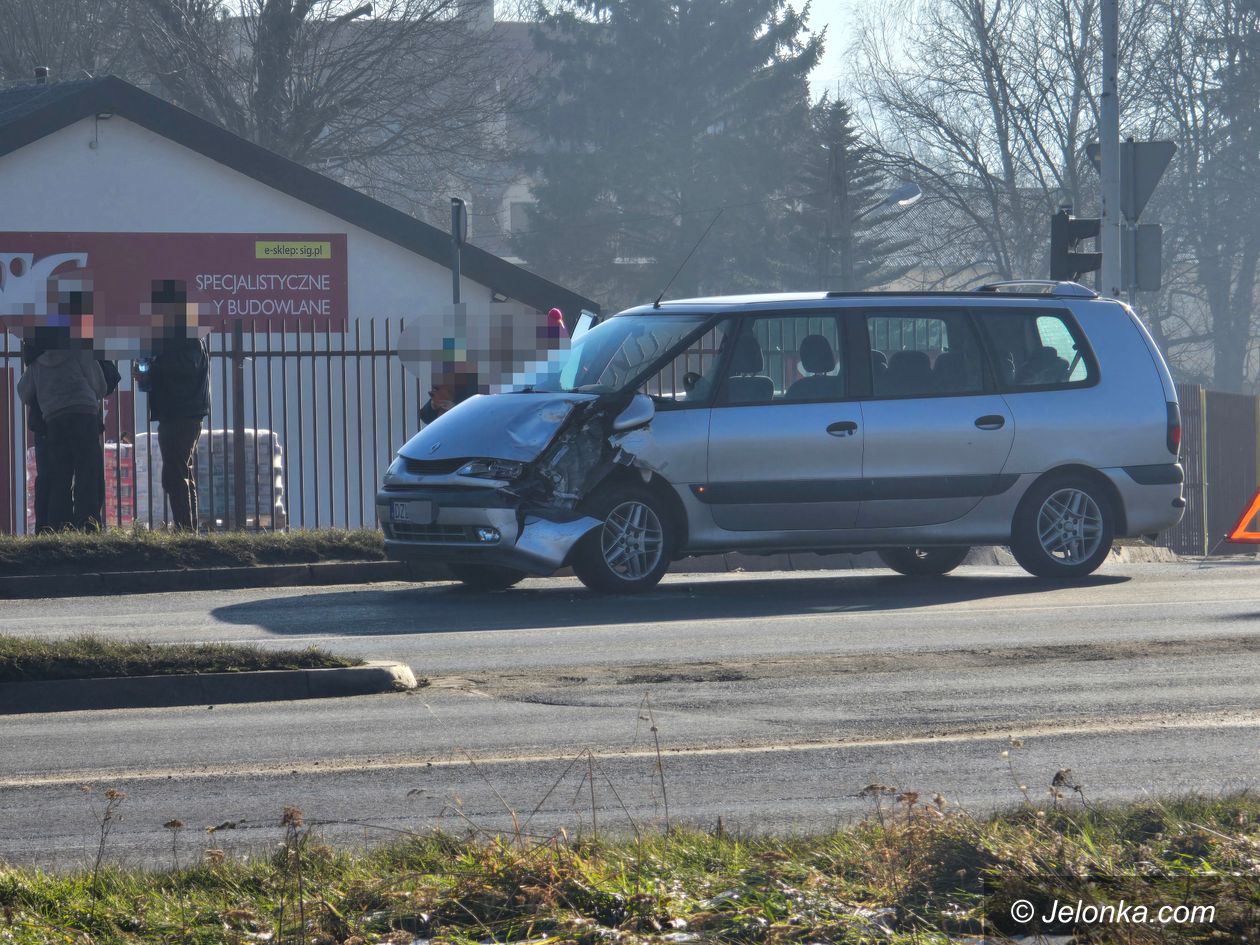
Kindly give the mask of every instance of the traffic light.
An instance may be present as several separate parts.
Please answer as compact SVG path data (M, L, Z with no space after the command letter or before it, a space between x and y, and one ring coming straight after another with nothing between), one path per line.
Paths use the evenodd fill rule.
M1081 241L1098 237L1100 230L1100 218L1074 218L1068 208L1062 208L1052 216L1051 231L1050 279L1076 281L1082 274L1098 270L1101 266L1102 254L1097 252L1076 252L1077 247Z

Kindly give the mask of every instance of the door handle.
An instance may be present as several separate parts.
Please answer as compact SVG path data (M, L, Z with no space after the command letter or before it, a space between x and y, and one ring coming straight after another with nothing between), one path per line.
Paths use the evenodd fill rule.
M834 436L848 436L853 434L857 431L858 427L857 423L852 421L838 421L829 425L826 429L827 433Z
M975 422L975 426L980 429L985 430L997 430L1002 428L1005 423L1005 418L1000 415L988 415L978 418Z

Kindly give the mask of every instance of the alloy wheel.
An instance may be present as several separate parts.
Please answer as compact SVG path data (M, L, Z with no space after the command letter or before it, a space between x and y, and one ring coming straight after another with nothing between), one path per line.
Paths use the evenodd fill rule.
M1100 547L1104 530L1102 513L1097 503L1088 493L1076 488L1063 488L1052 493L1042 504L1037 519L1037 534L1042 550L1050 557L1065 564L1075 564L1089 559Z
M608 513L602 530L601 545L604 560L610 572L627 581L636 581L651 573L659 564L664 547L664 536L661 522L651 507L642 502L630 500L617 505Z

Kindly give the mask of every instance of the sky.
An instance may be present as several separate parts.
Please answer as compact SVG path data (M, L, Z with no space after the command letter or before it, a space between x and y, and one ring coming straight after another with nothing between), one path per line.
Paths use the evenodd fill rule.
M844 71L843 64L846 50L853 40L857 22L856 12L861 4L861 0L813 0L810 11L809 27L814 33L828 26L826 48L822 60L811 77L813 95L818 96L829 89L834 89L837 81L843 77Z

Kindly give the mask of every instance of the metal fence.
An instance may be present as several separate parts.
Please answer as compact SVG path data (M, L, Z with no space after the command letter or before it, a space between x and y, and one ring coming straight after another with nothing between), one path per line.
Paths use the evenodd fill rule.
M315 323L281 332L247 323L210 335L212 407L198 451L199 518L206 526L227 528L332 527L372 527L375 523L374 494L381 475L397 448L416 431L425 394L421 381L403 369L396 350L402 319L354 321L345 333ZM131 361L118 362L124 380L105 405L106 523L164 525L169 515L160 483L160 458L155 435L131 376ZM33 445L15 389L21 366L19 344L7 334L0 341L0 531L25 534L32 528Z
M1204 555L1216 553L1238 553L1245 549L1225 543L1223 539L1255 492L1258 484L1257 454L1260 419L1260 397L1210 391L1198 385L1178 385L1183 425L1181 462L1186 471L1186 511L1181 523L1160 537L1162 542L1180 554Z
M1187 503L1181 522L1160 536L1160 543L1181 554L1206 555L1209 531L1206 514L1207 485L1206 460L1206 391L1198 385L1178 385L1182 425L1182 433L1180 461L1185 471L1184 495Z
M279 333L247 323L210 335L212 408L199 449L197 474L201 523L211 528L374 527L374 492L396 449L417 430L425 392L421 381L403 369L396 344L403 320L357 320L345 333L315 324ZM1240 549L1220 541L1257 487L1260 398L1209 391L1197 385L1179 385L1183 428L1181 460L1186 471L1186 511L1181 523L1161 535L1161 542L1181 554L1235 553ZM105 413L106 523L164 525L169 517L160 481L160 458L155 435L131 377L131 361L121 361L121 388L107 400ZM21 369L19 345L10 335L0 335L0 532L25 534L33 529L33 445L15 389ZM702 370L705 357L717 350L715 337L700 347L697 361L672 365L672 370ZM674 391L682 392L681 379L672 377Z

